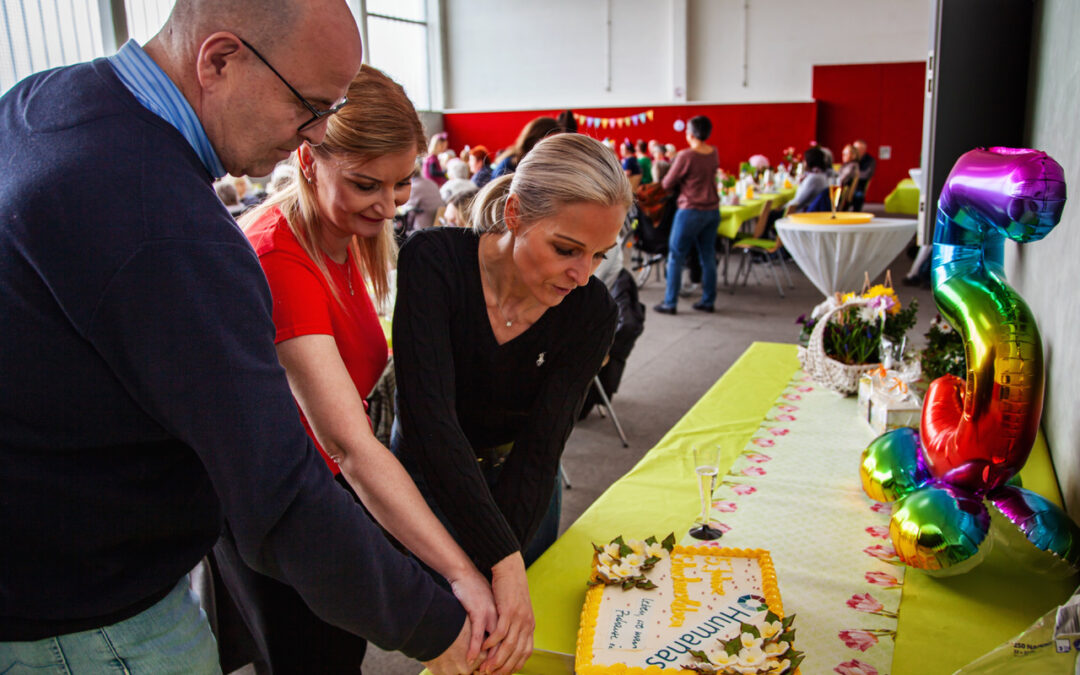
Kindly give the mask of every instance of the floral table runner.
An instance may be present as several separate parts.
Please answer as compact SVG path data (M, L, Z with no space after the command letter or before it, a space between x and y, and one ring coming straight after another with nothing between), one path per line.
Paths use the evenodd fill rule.
M899 564L888 536L889 505L877 504L863 495L858 472L859 453L875 437L868 426L856 419L854 400L844 399L814 383L798 370L720 482L713 496L711 521L726 534L712 545L739 548L768 548L774 561L786 614L795 613L799 647L808 654L800 669L806 674L873 675L890 672L905 568ZM696 541L685 535L682 544Z

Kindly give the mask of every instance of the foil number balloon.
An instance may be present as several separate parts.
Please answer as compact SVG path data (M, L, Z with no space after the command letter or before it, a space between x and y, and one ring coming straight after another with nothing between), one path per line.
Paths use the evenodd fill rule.
M1044 153L1032 150L994 148L969 151L961 156L950 173L939 200L934 241L932 280L934 297L939 310L963 336L967 362L967 381L948 375L931 382L923 407L921 432L901 428L877 438L863 453L860 473L866 494L880 501L896 501L889 531L898 555L906 564L937 574L959 574L978 564L986 552L991 519L987 502L1014 524L1035 547L1059 558L1074 569L1080 569L1080 529L1060 508L1035 493L1006 484L1025 464L1036 436L1043 406L1044 376L1041 341L1033 314L1018 293L1006 283L1003 265L1005 237L1021 243L1042 240L1059 221L1065 202L1064 174L1060 165Z

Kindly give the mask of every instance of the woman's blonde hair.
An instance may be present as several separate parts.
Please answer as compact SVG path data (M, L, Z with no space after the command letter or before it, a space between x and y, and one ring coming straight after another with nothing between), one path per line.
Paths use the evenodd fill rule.
M413 105L401 87L381 71L365 64L350 84L347 94L348 104L328 120L325 138L321 144L310 147L313 154L321 158L342 158L350 162L363 163L382 156L406 150L415 150L419 156L424 153L426 142L423 127ZM318 208L315 186L299 175L291 184L239 220L245 230L260 218L265 211L276 206L280 209L298 242L328 280L329 276L324 254L317 244L321 230L325 226ZM387 220L379 234L372 238L353 237L349 245L350 256L363 278L371 283L377 304L383 304L389 296L389 268L396 256L397 248L393 237L392 220ZM336 298L336 287L331 282L330 287Z
M507 197L512 194L517 197L519 217L526 225L555 214L563 206L578 203L592 203L629 209L633 199L631 186L618 160L608 148L598 141L582 134L562 133L543 139L526 156L513 174L505 175L488 183L476 196L469 211L471 226L477 233L506 232L504 214Z

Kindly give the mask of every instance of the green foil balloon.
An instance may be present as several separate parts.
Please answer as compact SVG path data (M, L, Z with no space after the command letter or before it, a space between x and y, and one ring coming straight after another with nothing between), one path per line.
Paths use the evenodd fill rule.
M904 427L890 431L875 439L863 452L860 465L860 475L864 491L871 498L881 502L891 502L901 498L924 484L930 477L922 456L922 448L919 434L916 430Z
M910 493L898 502L890 522L890 534L896 551L904 564L921 569L931 575L944 576L964 573L980 563L991 547L987 537L990 527L990 516L981 499L962 489L945 484L932 484Z

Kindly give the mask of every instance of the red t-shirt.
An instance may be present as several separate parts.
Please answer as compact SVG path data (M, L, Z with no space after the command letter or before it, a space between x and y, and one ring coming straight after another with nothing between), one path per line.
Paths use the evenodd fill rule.
M362 399L368 396L384 370L388 357L387 343L375 309L363 279L350 262L342 266L327 258L326 264L337 291L340 301L333 296L327 279L301 247L280 211L273 207L248 229L247 235L253 246L269 283L273 300L273 320L276 330L275 344L301 335L322 334L334 336L339 353ZM341 472L338 465L329 458L316 439L306 418L301 410L303 424L334 474ZM352 288L356 293L350 294L347 274L351 274Z

